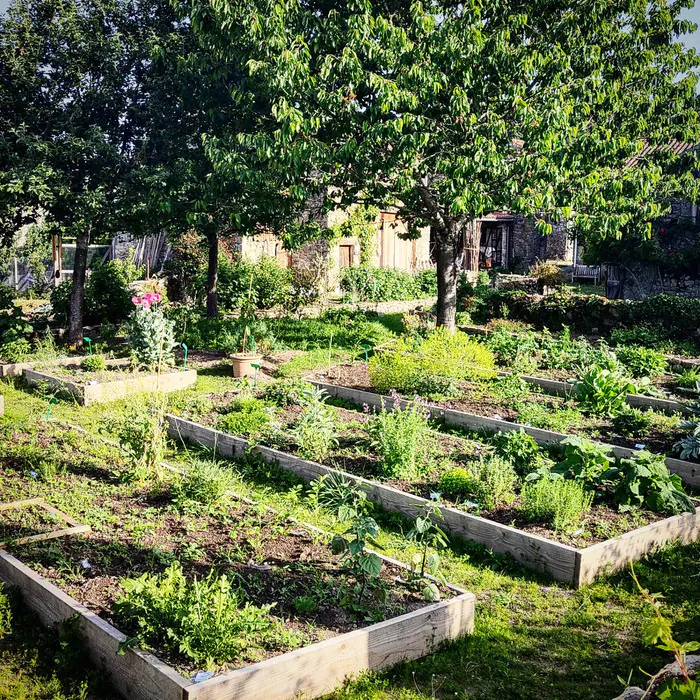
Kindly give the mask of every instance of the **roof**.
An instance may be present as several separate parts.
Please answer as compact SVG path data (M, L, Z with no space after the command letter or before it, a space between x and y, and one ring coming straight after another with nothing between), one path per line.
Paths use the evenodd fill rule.
M688 152L697 148L700 144L680 141L672 138L667 145L652 144L646 143L643 149L637 154L631 157L626 163L627 167L633 167L643 158L659 150L668 151L673 155L680 156Z

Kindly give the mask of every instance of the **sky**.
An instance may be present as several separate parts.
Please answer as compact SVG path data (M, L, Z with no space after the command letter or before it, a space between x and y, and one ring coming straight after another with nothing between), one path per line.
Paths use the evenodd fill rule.
M697 0L696 6L690 10L686 10L684 16L689 19L690 19L700 26L700 0ZM700 51L700 28L695 33L685 38L685 43L696 48L696 50ZM7 8L9 6L10 0L0 0L0 13L3 13Z

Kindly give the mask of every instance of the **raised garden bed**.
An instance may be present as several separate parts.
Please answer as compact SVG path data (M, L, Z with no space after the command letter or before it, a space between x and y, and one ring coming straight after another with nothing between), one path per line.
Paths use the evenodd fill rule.
M442 602L428 603L410 586L397 579L410 579L405 566L384 557L380 586L387 596L367 592L363 609L342 602L355 583L330 550L330 538L264 508L229 499L215 509L187 507L184 511L168 487L139 486L119 480L120 459L107 449L91 454L87 441L61 443L61 435L43 434L39 439L66 454L60 478L54 483L27 482L21 475L23 449L11 450L3 458L5 476L2 492L25 495L28 490L50 492L56 501L84 511L80 518L93 524L93 532L85 537L12 547L12 554L0 553L0 577L20 588L27 603L47 625L76 616L93 662L104 668L122 697L155 700L185 699L292 698L303 692L307 698L329 693L348 676L424 656L445 641L473 630L474 596L452 586L442 586ZM167 572L172 561L178 562L186 577L199 576L202 581L211 570L230 576L239 597L256 607L276 603L271 615L276 630L272 643L252 637L229 662L210 665L215 674L199 683L192 680L202 669L183 649L159 636L152 643L154 655L132 645L117 626L134 636L139 631L115 602L124 590L121 579ZM296 601L316 600L313 610ZM11 442L21 446L22 438L15 433Z
M671 542L690 543L700 538L700 507L693 513L665 518L614 538L583 548L578 548L469 513L461 509L439 504L439 508L443 518L439 524L450 534L481 543L497 552L510 554L523 565L548 572L556 579L578 586L591 582L599 575L616 570ZM303 459L269 447L258 445L252 446L247 440L229 435L210 427L171 415L169 432L172 437L206 446L225 456L241 456L251 449L267 461L275 462L309 482L321 476L334 474L361 485L371 500L388 510L399 512L411 519L426 505L427 499L385 484Z
M584 425L571 425L571 432L567 434L535 427L503 418L518 416L516 412L508 411L497 398L490 398L487 392L482 391L470 399L468 393L461 398L432 402L428 407L432 418L447 425L474 431L504 432L522 430L530 435L540 444L558 444L572 435L580 434L605 444L618 457L629 457L639 450L635 444L643 444L654 452L663 453L662 448L670 449L671 444L661 438L650 443L648 437L640 436L628 439L613 435L602 421L592 422L588 434ZM330 376L318 373L306 378L313 384L326 391L332 396L350 401L360 406L365 404L375 409L389 403L389 398L372 391L366 363L357 362L333 368ZM668 456L665 461L669 470L680 475L684 482L691 486L700 486L700 464ZM552 402L548 397L532 394L532 401ZM607 435L610 442L597 440L597 434Z
M80 357L68 357L64 358L58 358L51 360L32 360L24 362L12 363L0 363L0 377L22 376L24 371L36 367L40 367L49 365L53 366L70 365L80 362L84 358Z
M80 363L83 358L73 358L72 362L40 369L24 369L24 379L31 386L37 386L44 383L57 390L72 395L81 405L113 401L137 393L158 391L167 393L184 389L193 385L198 377L195 369L183 370L175 369L159 373L137 372L130 371L130 363L129 359L108 361L106 370L98 372L87 372L81 369Z

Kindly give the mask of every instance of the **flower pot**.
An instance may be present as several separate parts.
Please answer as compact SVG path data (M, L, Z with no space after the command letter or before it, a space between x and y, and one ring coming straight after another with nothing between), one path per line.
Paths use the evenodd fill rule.
M236 353L232 355L233 376L237 378L244 377L254 377L256 371L252 364L261 364L263 357L261 354L251 353Z

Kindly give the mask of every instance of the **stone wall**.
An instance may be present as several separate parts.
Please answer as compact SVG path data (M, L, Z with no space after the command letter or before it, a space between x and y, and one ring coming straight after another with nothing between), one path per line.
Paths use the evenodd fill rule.
M512 260L515 270L525 271L539 260L559 260L573 263L573 253L574 245L567 226L566 222L553 224L552 234L542 234L538 231L533 218L517 217L513 227L512 250Z
M629 299L642 299L652 295L665 294L689 298L700 298L700 279L687 275L672 275L665 272L657 265L640 262L635 263L628 263L625 267L625 281L623 287L622 298Z

